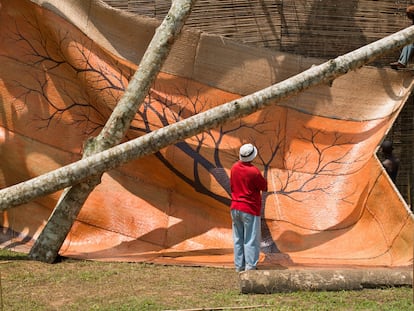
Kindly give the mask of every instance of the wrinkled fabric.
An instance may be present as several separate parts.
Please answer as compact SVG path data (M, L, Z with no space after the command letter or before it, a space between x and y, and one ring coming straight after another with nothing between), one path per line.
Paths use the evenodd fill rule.
M230 167L238 158L238 148L248 139L258 147L260 154L254 161L268 180L269 186L264 198L261 232L267 247L259 255L259 266L329 265L334 266L407 266L412 264L414 227L412 215L375 155L377 147L391 126L412 89L412 75L371 67L363 67L334 80L332 85L322 84L270 106L263 110L187 139L147 157L137 159L104 174L101 182L87 199L60 251L61 256L106 261L131 261L233 267L233 252L229 180ZM1 163L0 186L4 188L51 171L80 159L85 139L99 133L123 93L138 65L127 58L129 50L137 59L143 54L156 26L152 20L122 14L103 6L97 1L44 1L44 7L24 0L0 0L0 153ZM244 92L257 90L280 81L312 66L314 60L247 47L206 34L185 32L180 38L134 119L125 140L135 138L221 104L240 98ZM0 244L3 248L28 251L47 221L60 195L61 191L0 213Z

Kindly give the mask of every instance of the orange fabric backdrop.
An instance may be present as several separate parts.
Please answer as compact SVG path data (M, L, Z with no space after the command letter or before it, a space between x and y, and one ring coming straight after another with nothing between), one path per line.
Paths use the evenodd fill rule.
M375 155L376 148L395 118L405 99L402 95L397 101L397 109L385 117L362 121L313 115L304 109L295 109L294 104L275 106L168 147L153 155L133 161L104 175L102 182L88 199L61 250L61 255L87 259L141 261L232 266L231 222L229 212L229 169L237 158L239 145L252 141L261 151L255 162L268 178L269 190L264 196L262 265L322 265L403 266L412 264L413 246L413 217L383 170ZM111 54L72 25L53 13L27 1L2 0L0 10L0 43L1 165L0 184L3 188L28 179L80 159L84 139L99 132L124 90L137 66ZM127 138L128 140L241 96L191 80L162 72L135 118ZM1 247L28 249L41 230L59 197L59 192L19 207L0 213Z

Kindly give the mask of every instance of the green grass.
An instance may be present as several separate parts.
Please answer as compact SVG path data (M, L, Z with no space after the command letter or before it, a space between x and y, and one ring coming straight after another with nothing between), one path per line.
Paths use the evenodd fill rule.
M241 294L237 274L231 269L200 267L167 266L141 263L117 263L99 262L65 259L58 263L48 264L28 260L26 255L0 249L1 311L26 310L34 311L47 310L158 310L182 310L188 309L211 310L231 310L238 307L252 307L244 310L313 310L317 311L324 310L375 310L394 311L414 310L412 287L376 289L366 289L358 291L318 292L301 292L260 295L254 294Z

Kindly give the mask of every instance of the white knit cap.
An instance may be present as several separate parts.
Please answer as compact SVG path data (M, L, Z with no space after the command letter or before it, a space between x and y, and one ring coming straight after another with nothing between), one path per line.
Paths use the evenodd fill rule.
M256 147L249 143L250 144L245 144L241 146L239 153L239 159L243 162L250 162L257 156L258 152Z

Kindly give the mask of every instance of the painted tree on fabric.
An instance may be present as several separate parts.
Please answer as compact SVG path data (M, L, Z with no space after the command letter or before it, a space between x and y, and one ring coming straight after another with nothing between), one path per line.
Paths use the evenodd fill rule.
M97 136L89 138L84 142L83 158L87 158L115 146L122 141L136 112L147 94L151 85L155 79L167 57L172 46L179 34L195 2L194 0L178 0L173 2L165 18L157 28L140 62L140 66L129 81L128 86L107 120L105 125ZM88 196L100 182L101 175L110 167L95 174L90 168L87 177L77 183L70 183L63 193L42 232L37 239L29 254L30 258L48 262L54 261L61 246ZM43 19L43 16L34 14L33 25L39 25L39 19ZM50 183L57 185L58 180L51 176L46 179L53 179ZM116 158L106 165L114 165L120 158ZM61 31L54 23L52 29L57 29L52 35ZM72 173L78 175L79 169Z
M326 133L304 127L300 139L313 147L312 152L317 155L317 160L310 161L310 154L300 154L294 158L291 152L280 152L286 149L286 141L282 134L282 127L280 121L275 127L271 121L274 117L271 113L264 113L257 123L250 123L242 119L200 134L176 144L175 147L187 155L193 168L193 175L189 176L183 173L180 168L160 151L154 155L170 170L184 182L190 185L198 192L213 198L219 202L228 205L230 201L229 177L224 168L230 166L222 159L227 137L238 137L242 131L248 141L254 141L256 136L271 137L266 145L257 144L261 151L257 161L261 164L265 177L277 180L277 186L264 195L264 207L269 197L276 195L283 195L296 202L309 201L309 194L317 192L321 195L332 195L332 184L317 184L317 179L326 174L341 170L341 165L349 165L347 148L335 158L326 157L330 149L353 144L350 140L342 140L338 133ZM15 81L14 85L20 92L17 99L30 104L31 97L39 98L50 107L47 114L39 116L33 121L39 124L38 129L46 129L51 127L52 123L65 122L69 125L81 126L86 136L95 133L104 126L105 120L122 95L134 71L132 68L100 52L98 47L87 40L74 40L68 31L61 31L53 42L38 29L38 39L28 38L21 32L17 30L13 39L26 47L27 64L45 73L30 77L32 81ZM182 120L207 109L217 103L209 103L207 98L202 96L203 89L186 84L175 86L174 96L162 90L162 86L154 85L136 117L129 136L141 135ZM224 195L215 192L202 181L201 170L208 172L212 177L224 190ZM88 80L87 89L75 88L73 84L62 79L69 71L74 80ZM320 136L332 136L331 142L323 148L317 143ZM51 88L58 89L63 102L54 101L50 93ZM203 149L211 149L213 157L204 156ZM233 149L230 158L237 160L237 147ZM280 167L273 167L277 158L284 164ZM338 199L348 202L348 193ZM305 168L309 171L306 175L301 173ZM263 232L268 231L265 221ZM263 238L268 240L269 234L264 234ZM60 47L52 50L51 46ZM37 25L29 24L36 29Z
M331 175L341 176L352 164L358 171L368 159L369 155L358 155L356 159L352 151L352 147L356 142L350 137L337 132L331 132L305 127L298 131L302 134L297 139L310 146L309 152L301 153L288 151L284 154L287 144L282 128L281 121L274 122L276 114L270 113L264 113L259 117L258 121L253 123L242 119L203 133L179 143L174 146L191 158L185 163L175 163L160 151L154 154L164 165L197 191L227 205L230 203L229 177L228 173L230 165L237 160L238 147L242 142L241 136L252 142L258 141L259 155L255 162L264 172L265 177L269 180L276 180L269 191L263 194L263 211L272 195L286 196L293 204L300 203L307 205L311 204L315 197L323 201L322 196L333 197L346 204L353 204L353 196L355 189L348 192L336 193L335 180L326 182L324 176ZM148 99L142 109L138 114L137 123L142 119L142 126L133 129L143 133L150 133L154 128L164 127L198 113L210 105L202 95L202 89L197 89L194 96L189 96L190 90L177 86L174 93L182 95L181 99L153 89ZM272 238L265 220L262 224L262 249L267 252L277 252L278 248ZM204 184L200 173L201 169L207 171L221 186L225 190L227 195L221 195ZM232 163L221 159L228 137L236 137L240 139L241 143L232 146ZM193 165L193 176L187 176L180 169L187 164ZM214 149L214 157L207 157L202 154L204 149ZM284 163L279 167L275 167L278 163ZM260 145L266 140L266 145Z
M238 137L241 130L249 132L249 136L244 139L251 140L258 135L265 135L271 132L267 128L268 120L265 118L252 125L242 119L224 126L220 126L216 129L207 131L176 144L174 146L187 155L193 167L193 176L187 176L180 170L179 165L175 164L161 152L157 152L155 156L169 169L198 192L209 196L226 205L230 205L230 185L228 171L230 164L228 163L230 158L232 163L238 158L237 147L232 145L228 142L228 137ZM172 96L167 93L161 93L160 89L153 89L143 107L137 114L137 122L142 119L142 127L133 127L137 132L148 133L159 127L164 127L196 114L215 104L209 103L209 99L202 96L203 90L184 85L174 87L175 93L180 96ZM220 195L203 182L202 171L208 172L211 176L224 190L224 194ZM227 152L225 161L222 157Z
M21 90L16 97L16 102L20 101L27 105L37 98L50 107L44 114L34 116L32 121L37 123L37 128L41 129L50 127L54 122L63 122L68 125L81 127L85 135L93 135L102 127L127 86L128 80L134 72L134 68L126 66L115 58L110 57L105 53L92 41L82 37L78 38L72 36L69 30L61 29L58 33L50 34L48 29L42 29L41 23L35 24L31 23L32 18L27 18L26 28L31 28L30 32L21 30L16 27L14 36L10 38L10 42L21 47L21 55L9 56L13 61L21 62L28 66L26 75L28 79L12 82L13 86ZM29 33L37 36L29 37ZM88 84L82 83L87 80Z
M204 131L207 133L207 129L216 129L230 120L235 120L237 117L246 116L254 112L270 106L275 102L292 95L312 86L327 80L331 80L345 73L350 70L362 65L384 52L380 50L389 50L396 47L397 43L387 42L383 42L371 45L373 47L367 47L366 52L362 53L352 53L318 66L311 68L302 74L298 75L278 84L277 87L272 86L240 99L220 106L219 109L209 109L208 113L200 113L188 118L180 118L181 121L170 124L173 129L181 129L181 134L177 131L175 132L171 131L168 133L152 129L149 133L157 133L157 135L143 135L142 140L136 139L138 146L133 146L134 150L128 156L128 161L134 158L138 158L145 155L160 151L162 155L162 148L175 144L175 148L180 150L178 141L186 139L186 143L194 150L202 151L206 149L200 142L206 143L208 136L203 137L197 136L194 138L188 138ZM283 153L278 152L282 149L278 149L270 153L263 153L262 161L264 162L263 167L266 175L273 177L282 181L279 186L274 187L266 197L266 201L275 194L280 195L297 202L304 202L309 194L321 192L326 195L332 193L333 189L330 185L322 184L318 186L319 176L332 174L332 167L323 165L325 159L321 158L319 164L322 169L318 171L322 173L313 178L309 176L315 173L318 169L310 169L306 164L304 167L303 163L307 163L314 164L314 161L306 161L307 157L313 157L310 155L314 153L318 154L324 149L320 146L326 146L330 144L319 144L315 139L315 146L308 148L307 152L298 157L290 157L289 154L297 154L294 152L290 153L290 141L281 140L280 147L284 146ZM75 97L71 91L75 89L73 84L69 86L67 83L55 83L55 79L59 78L59 74L49 72L47 66L39 66L39 72L45 73L49 79L38 79L38 85L30 89L27 94L32 95L37 93L44 88L45 84L49 88L52 84L55 88L55 95L60 88L63 87L68 90L60 94L70 94L70 98L78 103L82 101ZM57 111L57 113L52 112L45 117L39 119L45 121L47 127L51 127L55 120L60 122L54 122L59 125L69 111L73 114L74 110L63 108L55 109L59 106L55 106L53 111ZM103 110L99 109L103 107L109 110L110 115L113 108L107 103L93 103L93 99L100 96L96 94L91 93L92 95L82 97L92 101L91 104L94 105L94 109L89 110L88 113L81 113L77 115L87 116L89 112L93 112L95 109L104 115ZM342 155L333 157L337 159L331 163L336 164L341 162L352 153L350 149L342 148L342 144L336 144L332 145L339 148ZM108 161L115 160L110 164L114 166L107 165L103 168L96 163L101 162L101 160L95 162L99 174L118 165L121 157L117 152L117 156L116 160L108 157ZM408 29L406 36L404 33L399 34L398 47L404 45L413 36ZM157 149L145 140L146 137L156 137L162 137L162 143L156 145ZM29 84L19 81L19 88L26 88L19 94L20 98L25 98L25 93ZM76 77L83 79L82 75L90 71L90 68L81 67L77 67L81 74ZM212 166L218 170L224 167L218 166L220 163L209 157L205 157L209 162L215 164ZM273 158L286 163L285 165L274 166L274 163L267 158ZM58 61L55 66L51 66L50 69L66 67L64 70L74 70L69 67L63 66ZM103 91L111 87L105 86L102 88L96 86L87 89L88 91L99 90ZM85 169L78 175L88 179L91 175L90 171L85 174ZM63 184L65 186L77 184L81 178L75 180L71 179L70 183ZM88 56L87 63L93 64L93 58L88 57L92 54L87 53L83 54ZM196 172L205 165L199 165L200 159L193 163L197 163L196 168ZM209 110L215 110L211 114L216 117L208 121ZM306 168L306 172L299 172L301 177L295 169L297 168ZM194 128L189 122L184 121L189 118L198 127ZM80 162L77 172L81 171L80 167L88 161L78 161ZM349 197L347 193L342 201L349 202ZM48 94L47 99L54 103L53 97ZM43 43L42 40L38 40L34 46L36 50L38 43ZM216 149L220 151L220 162L223 155L222 149ZM192 174L193 181L199 177L194 174ZM146 149L140 153L135 151L139 149ZM106 157L102 151L98 156ZM279 145L275 142L271 142L272 146ZM288 178L284 178L284 174L290 174ZM237 157L236 152L234 152L233 160ZM170 135L174 138L169 139L166 134ZM231 135L222 135L223 139ZM228 195L224 195L220 194L220 196L228 198ZM50 42L46 40L46 48ZM83 105L76 105L77 109L81 107ZM95 152L105 149L98 148ZM72 60L74 59L71 55L68 59ZM104 82L99 79L94 82ZM293 161L294 165L287 165ZM56 184L63 185L62 183L56 182ZM97 68L95 63L92 67ZM198 116L199 114L200 118L192 118ZM72 123L74 119L69 118ZM295 139L301 141L300 137ZM329 136L333 133L326 133ZM12 193L14 191L9 191L8 194ZM64 57L69 57L66 53ZM21 59L16 58L17 62ZM307 128L304 124L303 129ZM93 157L94 160L99 157ZM241 132L244 127L240 128ZM193 142L198 139L197 143ZM288 184L285 180L289 180ZM220 143L221 147L224 144ZM27 64L23 62L24 66ZM307 174L306 178L303 177ZM56 42L60 42L58 39Z
M335 195L338 200L350 204L354 203L348 199L352 196L353 192L347 193L337 196L334 192L334 184L330 183L319 183L322 178L329 175L340 176L349 171L351 165L355 167L354 172L360 169L369 158L368 154L360 154L356 155L352 153L352 148L357 142L350 137L338 132L329 132L318 129L310 128L304 125L300 132L298 139L310 147L304 152L300 153L288 151L283 158L283 165L284 169L283 173L279 172L274 175L278 189L269 192L267 195L275 194L285 196L294 201L299 203L309 201L309 195L316 192L318 196L324 195L328 196ZM262 160L264 167L268 168L269 164Z
M25 47L24 59L18 59L31 67L27 72L33 72L33 67L44 74L33 75L29 81L14 81L14 86L21 90L15 100L30 104L31 97L38 97L50 107L46 115L35 116L34 122L38 124L37 129L48 129L53 122L64 122L68 125L81 126L86 134L93 134L103 127L105 120L121 97L135 69L104 53L91 41L84 38L74 38L68 30L61 29L58 34L46 35L40 24L31 24L27 18L29 26L38 37L29 39L19 28L14 31L15 36L10 40ZM175 145L194 161L196 169L192 180L186 181L202 193L214 196L201 182L197 173L197 167L202 166L217 179L229 195L228 177L217 171L223 169L224 165L220 157L220 152L224 139L228 135L235 136L242 130L249 133L246 139L250 141L259 136L271 137L268 141L268 146L258 145L259 149L267 151L259 153L260 161L266 176L273 162L285 144L280 123L269 129L271 119L276 117L269 113L254 124L241 120L195 136L195 144L184 141ZM137 113L134 123L143 120L142 127L132 125L130 130L143 134L148 133L157 128L166 126L196 114L220 103L212 103L210 99L202 95L204 91L201 86L194 86L189 81L180 85L173 86L174 96L163 90L163 85L156 83L151 90L142 107ZM277 176L279 187L268 194L277 193L298 201L294 194L319 191L329 194L329 185L322 188L308 187L310 183L321 175L340 169L340 165L348 165L346 150L336 158L330 158L326 156L330 149L353 144L351 140L347 141L340 137L340 133L327 133L304 127L300 139L312 145L318 159L310 177L298 184L294 174L309 166L309 155L295 157L293 165L284 177ZM172 171L186 179L159 151L156 156ZM207 145L214 150L213 162L202 156L200 150ZM63 79L69 71L74 81L89 81L74 89L74 84ZM331 142L322 149L318 144L319 137L332 135ZM49 89L58 89L61 101L54 100ZM293 156L288 152L283 156L284 168L289 166L285 163ZM228 197L215 197L219 202L229 203ZM237 151L233 151L232 157L237 160ZM152 124L154 116L158 123ZM64 113L70 116L63 120Z

